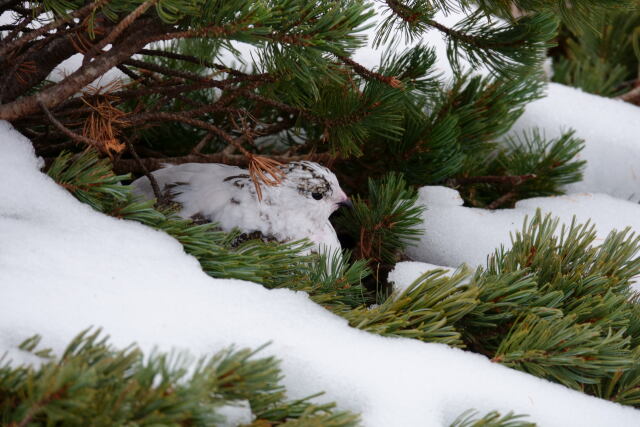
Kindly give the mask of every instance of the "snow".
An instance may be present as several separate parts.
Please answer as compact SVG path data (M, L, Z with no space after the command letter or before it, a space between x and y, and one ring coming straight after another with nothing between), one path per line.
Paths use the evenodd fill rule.
M81 67L84 55L79 53L68 58L62 62L52 71L48 77L48 80L55 82L59 82L77 70ZM128 76L118 69L116 68L112 68L100 77L88 85L95 88L106 86L115 81L120 80L125 81L129 79Z
M492 410L530 414L530 419L544 426L640 426L640 411L595 398L491 362L486 357L441 345L374 335L348 327L347 322L310 301L307 294L284 289L268 290L259 285L237 280L214 279L203 273L195 259L185 254L178 242L167 235L134 222L107 217L80 203L40 172L30 143L5 123L0 124L0 234L0 352L7 351L16 363L24 359L16 345L33 334L42 334L44 345L59 353L72 337L87 326L104 327L114 345L125 346L134 341L145 351L187 351L196 356L211 354L229 346L255 348L272 341L262 354L280 357L289 398L298 399L325 390L319 401L336 401L342 409L361 413L365 426L449 425L461 412L474 407L484 414Z
M563 223L570 224L574 215L581 224L591 219L596 226L598 240L603 240L612 230L622 230L628 226L636 232L640 232L640 205L604 194L581 193L555 197L541 197L518 201L514 209L490 210L461 206L463 202L456 190L438 186L427 186L420 189L418 202L426 207L423 217L425 232L418 244L408 249L407 254L411 259L444 266L455 267L465 263L474 268L479 265L484 265L488 256L501 245L510 247L510 232L520 230L526 216L532 217L538 208L544 213L551 213Z
M511 135L535 127L542 129L548 138L555 138L570 129L574 129L577 136L585 139L585 147L578 157L587 161L583 181L567 186L566 190L571 193L588 192L609 194L620 198L640 202L640 109L636 106L622 101L585 93L578 89L550 82L547 91L547 96L527 105L524 113L511 129Z
M444 276L451 277L456 270L450 267L445 267L427 263L412 261L402 261L404 262L399 262L394 266L393 270L389 272L388 279L389 283L392 284L394 290L397 296L409 287L418 279L426 273L435 270L442 270L444 275Z
M250 403L246 400L238 400L231 403L217 408L217 413L225 418L225 422L218 425L221 427L232 427L240 425L250 424L254 421L254 417L251 411Z

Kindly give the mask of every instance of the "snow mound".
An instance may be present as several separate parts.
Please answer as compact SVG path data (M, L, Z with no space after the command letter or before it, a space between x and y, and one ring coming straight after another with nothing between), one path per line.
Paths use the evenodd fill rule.
M577 136L585 139L585 147L577 157L587 161L583 181L566 186L568 192L584 192L605 193L620 198L640 202L640 108L625 102L586 93L578 89L550 82L547 91L547 96L528 104L524 113L512 127L510 134L518 133L536 126L543 130L547 138L555 138L570 129L574 129Z
M545 214L550 213L564 223L569 225L574 215L579 223L586 223L590 218L596 227L598 240L603 240L612 230L622 230L629 226L634 232L640 232L640 205L603 194L593 194L585 193L554 197L541 197L519 201L513 209L492 210L464 207L458 192L452 189L438 186L426 186L419 190L419 202L426 207L423 217L425 232L418 244L409 248L406 253L414 260L445 266L456 267L464 263L472 267L485 264L487 257L502 245L506 247L510 246L510 233L520 230L526 216L532 217L538 208Z
M165 234L133 222L107 217L80 203L40 172L30 143L4 123L0 122L0 242L0 353L8 350L15 361L23 360L16 346L30 335L43 334L42 344L59 352L80 331L92 325L103 327L117 347L136 342L145 351L187 350L195 356L210 354L232 345L255 348L272 340L263 355L273 354L283 360L284 383L291 399L301 398L322 390L327 392L318 401L336 401L342 409L361 413L365 426L446 426L465 410L476 407L482 414L492 410L530 414L532 420L544 426L640 426L640 411L602 400L490 362L486 357L436 344L430 344L408 339L385 338L348 327L347 322L311 302L306 294L283 289L270 291L256 284L235 280L214 279L203 273L195 259L185 254L178 242Z

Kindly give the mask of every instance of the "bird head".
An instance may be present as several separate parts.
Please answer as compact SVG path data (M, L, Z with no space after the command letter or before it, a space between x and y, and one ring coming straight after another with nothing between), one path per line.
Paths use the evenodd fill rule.
M326 219L333 212L342 206L351 206L351 202L340 186L336 177L329 169L317 163L306 161L298 161L279 166L285 175L283 182L272 192L271 196L278 200L278 204L285 205L292 209L298 209L305 210Z

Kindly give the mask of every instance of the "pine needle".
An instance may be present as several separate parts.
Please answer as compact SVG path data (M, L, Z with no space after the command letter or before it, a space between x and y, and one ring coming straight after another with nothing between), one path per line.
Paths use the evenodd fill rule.
M262 190L259 183L263 183L268 186L276 186L281 184L285 177L285 173L278 167L283 165L283 164L273 159L255 155L251 155L249 165L249 174L257 192L258 200L262 201Z
M120 132L117 126L124 124L123 118L126 114L112 104L119 99L111 94L123 87L122 83L117 80L100 87L89 87L87 94L92 96L90 102L87 97L82 97L82 101L93 110L85 120L83 131L83 135L89 138L97 143L95 148L111 157L115 154L121 153L127 146L118 138Z

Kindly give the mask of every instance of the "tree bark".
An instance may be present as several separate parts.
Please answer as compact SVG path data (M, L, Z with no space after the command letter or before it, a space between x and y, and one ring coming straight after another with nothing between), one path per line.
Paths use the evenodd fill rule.
M40 111L39 102L43 103L48 108L52 108L75 94L83 88L112 68L118 65L129 58L146 44L146 39L150 36L163 33L165 28L155 19L149 22L141 23L133 28L113 48L97 57L93 61L82 66L60 82L33 95L19 98L9 103L0 105L0 120L13 121Z
M49 43L42 49L40 49L27 56L22 63L33 65L33 71L26 73L19 70L5 76L10 81L6 86L3 101L5 103L11 102L45 79L55 67L68 58L77 53L76 49L66 36L54 40ZM19 73L20 79L16 78Z

